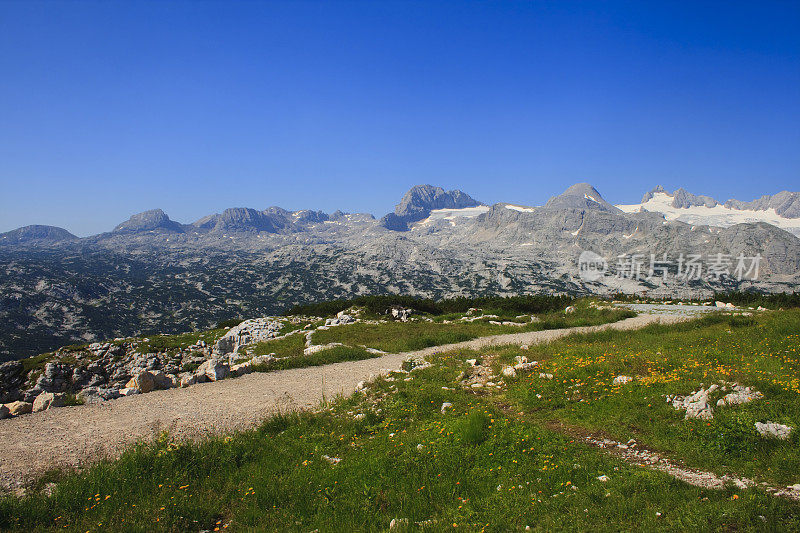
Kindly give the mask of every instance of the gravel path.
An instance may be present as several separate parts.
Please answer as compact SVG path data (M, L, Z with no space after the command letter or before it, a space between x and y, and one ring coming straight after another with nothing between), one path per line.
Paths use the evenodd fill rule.
M115 454L134 442L152 437L164 429L181 438L189 438L250 427L279 411L316 408L323 400L352 393L359 382L399 368L404 360L458 348L476 349L503 344L530 344L545 343L573 333L584 333L609 329L636 329L656 322L674 323L687 318L647 314L606 325L499 335L407 353L387 355L372 359L266 373L256 373L233 379L127 397L98 404L60 408L0 421L0 440L2 447L0 458L0 489L13 490L23 485L26 480L54 467L76 466Z

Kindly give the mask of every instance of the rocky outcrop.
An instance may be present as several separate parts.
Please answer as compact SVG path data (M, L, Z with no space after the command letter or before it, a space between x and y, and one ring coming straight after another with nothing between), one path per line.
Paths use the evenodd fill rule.
M755 200L749 202L745 202L733 199L727 201L724 205L727 207L739 210L753 210L757 211L766 210L771 208L775 210L777 214L786 218L800 218L800 192L783 191L773 195L765 195Z
M261 342L278 337L283 326L282 322L267 318L259 318L242 321L239 325L232 328L215 343L214 348L214 353L221 355L233 353L237 353L240 347L255 343Z

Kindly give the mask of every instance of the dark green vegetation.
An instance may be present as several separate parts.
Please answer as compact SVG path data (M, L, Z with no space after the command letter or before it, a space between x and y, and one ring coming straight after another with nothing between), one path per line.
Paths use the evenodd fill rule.
M612 299L627 302L643 300L663 301L670 300L674 302L681 301L688 303L695 303L720 301L732 303L738 307L749 307L753 308L762 307L769 309L787 309L800 307L800 292L792 292L766 293L754 291L729 291L725 292L715 292L711 297L703 299L683 300L665 297L659 298L649 298L645 296L632 294L614 294Z
M209 530L384 531L393 518L408 519L408 530L518 531L530 526L533 530L612 531L788 531L800 529L800 505L753 489L700 490L661 473L628 465L598 449L587 447L571 434L550 430L558 420L575 429L638 441L678 459L719 472L732 471L782 483L798 483L798 438L783 442L756 440L743 420L768 418L797 426L800 365L797 353L800 312L785 312L755 318L714 316L683 325L578 336L523 352L517 346L480 352L460 351L431 357L432 367L412 371L413 380L379 379L368 391L337 402L318 413L277 415L257 429L195 443L172 442L167 434L130 450L117 461L105 461L78 474L54 472L37 483L29 497L0 499L0 527L18 531L188 531ZM687 391L718 378L741 381L764 392L766 399L720 411L711 423L684 420L659 395ZM556 375L552 381L539 379L537 370L512 382L507 391L477 394L459 387L457 376L468 369L463 360L476 355L498 367L520 353L542 361L542 369ZM621 372L640 379L615 388L609 382ZM58 483L52 497L35 491L50 480ZM441 414L443 401L453 405Z
M502 315L532 313L541 313L562 310L573 303L574 299L570 296L534 295L523 296L463 298L436 300L400 295L370 295L347 300L329 301L296 306L287 311L285 315L299 315L330 316L353 307L365 308L369 316L376 317L386 315L388 310L394 307L410 308L419 313L430 315L441 315L466 312L471 308L482 308L485 313Z
M756 307L760 306L768 309L791 308L796 308L800 307L800 292L767 294L756 292L728 292L726 293L715 293L714 298L721 301L730 302L738 306Z

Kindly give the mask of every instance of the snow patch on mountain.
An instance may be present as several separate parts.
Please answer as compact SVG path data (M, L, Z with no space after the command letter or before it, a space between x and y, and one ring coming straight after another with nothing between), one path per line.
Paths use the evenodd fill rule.
M800 221L793 219L787 219L778 214L774 208L762 210L739 210L717 203L711 207L707 205L694 205L690 207L674 207L674 196L664 192L652 192L645 196L646 201L640 204L620 205L615 206L625 213L645 212L643 211L662 213L667 221L679 221L694 225L705 225L721 227L729 227L737 224L746 223L765 222L800 236Z
M461 208L448 208L431 210L429 216L414 225L426 226L441 220L447 220L454 224L456 219L467 218L474 218L490 210L490 206L480 205L480 206Z

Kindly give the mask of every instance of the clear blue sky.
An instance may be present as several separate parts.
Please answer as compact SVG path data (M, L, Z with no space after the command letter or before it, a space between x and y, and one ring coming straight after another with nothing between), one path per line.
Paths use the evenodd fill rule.
M657 183L717 197L749 200L761 194L800 189L800 2L783 2L385 2L26 2L0 1L0 232L33 223L60 225L80 235L106 231L135 212L160 206L174 219L185 223L232 206L334 209L385 214L412 184L427 183L462 189L484 202L508 201L537 206L578 180L592 182L611 203L633 203Z

